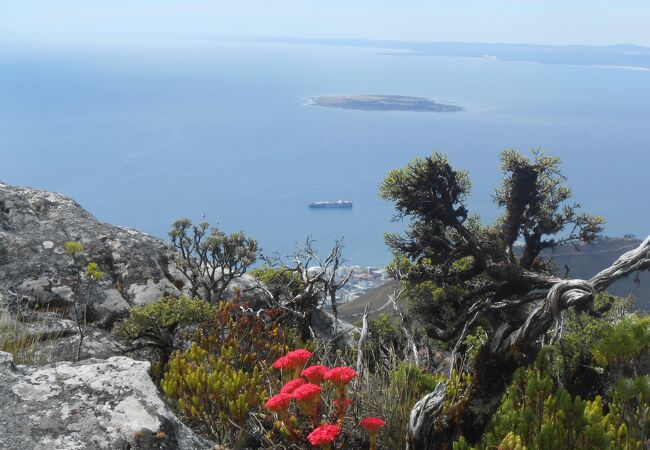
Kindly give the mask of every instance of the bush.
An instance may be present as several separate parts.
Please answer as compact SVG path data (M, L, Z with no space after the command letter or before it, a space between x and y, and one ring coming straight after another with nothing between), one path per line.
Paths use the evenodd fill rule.
M172 229L169 233L173 245L178 251L174 259L177 266L189 283L192 296L200 296L209 301L219 301L231 281L242 276L257 259L258 247L257 241L246 236L241 232L233 233L229 235L205 222L195 225L188 218L182 218L172 224Z
M258 409L266 396L259 367L254 367L252 373L235 368L243 361L239 358L243 355L232 345L223 345L219 354L215 355L200 347L197 343L193 343L191 348L183 352L175 353L169 362L161 383L162 390L174 400L181 411L206 434L214 438L220 443L238 443L246 438L240 434L245 431L246 423L250 412Z
M263 437L262 429L273 426L258 414L262 404L266 401L272 381L268 381L269 362L278 358L297 342L293 334L284 331L271 321L276 312L272 310L264 314L254 314L234 304L222 302L216 306L210 320L197 327L192 338L193 342L189 349L174 351L167 365L161 383L162 389L196 428L219 443L238 448L254 447Z
M476 447L471 447L463 438L454 443L454 450L481 449L553 449L562 448L579 450L598 449L619 449L632 450L646 448L650 429L650 376L637 374L647 370L644 365L649 356L650 318L631 314L613 322L601 319L586 319L582 326L569 322L567 334L554 344L543 349L532 368L518 370L483 438ZM571 378L577 371L589 371L591 375L590 387L580 389L592 396L589 400L572 393L563 386L563 380Z
M182 297L167 297L155 302L141 306L135 306L130 309L130 317L124 321L116 325L113 331L120 341L127 346L126 351L131 352L137 351L145 354L146 357L152 361L154 375L159 375L161 369L167 362L171 354L179 344L179 332L190 327L199 327L207 323L217 314L218 308L208 302L198 298Z

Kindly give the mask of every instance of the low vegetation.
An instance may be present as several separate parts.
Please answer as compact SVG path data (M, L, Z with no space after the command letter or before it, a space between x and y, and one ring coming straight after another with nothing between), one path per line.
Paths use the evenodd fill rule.
M265 307L254 311L236 302L215 303L214 293L201 299L163 299L159 303L133 309L131 318L116 330L129 342L157 342L161 387L193 426L216 441L234 448L301 448L518 449L647 448L649 440L650 319L632 309L630 302L599 293L617 276L605 274L591 280L565 281L558 274L551 260L542 259L541 250L593 241L602 230L603 218L579 212L559 170L559 160L536 151L529 158L510 149L502 154L504 181L495 196L495 203L505 211L493 225L485 225L464 206L470 191L469 174L453 169L444 155L436 154L391 172L382 185L381 196L394 202L399 216L411 220L405 235L387 235L387 241L396 256L388 269L396 280L395 309L406 313L364 322L360 348L336 350L331 343L304 332L310 322L297 320L330 297L326 269L307 271L311 261L322 261L311 252L310 239L294 259L296 266L272 259L250 272L259 280L266 297ZM175 244L193 242L186 235L191 228L201 248L207 225L192 228L190 222L176 222ZM621 263L629 272L648 267L644 246ZM332 265L340 266L341 245L334 247ZM333 381L333 373L345 374L345 381ZM197 279L205 275L195 269L188 276ZM184 339L178 340L179 329L185 329ZM301 345L296 336L307 340Z
M602 230L603 218L579 212L579 205L568 202L571 195L559 170L559 160L536 151L529 157L510 150L502 153L503 184L495 193L495 202L504 212L493 225L486 225L465 206L470 190L469 174L453 169L446 157L438 153L391 172L381 186L381 196L395 203L398 217L410 220L405 234L386 236L396 258L387 268L396 280L393 316L365 317L355 336L359 348L335 347L339 323L335 319L331 337L316 338L308 317L327 301L336 313L336 292L347 280L332 276L343 263L340 240L327 258L317 258L309 238L289 263L264 257L264 264L249 271L259 282L259 297L249 304L243 294L226 295L231 282L244 275L258 259L257 242L241 233L229 234L182 218L172 226L171 240L179 252L177 263L184 276L189 296L167 297L150 304L132 307L128 318L113 328L126 353L151 360L153 377L184 420L199 433L228 448L323 449L614 449L647 449L650 445L650 317L634 310L631 301L606 295L605 288L618 277L650 267L649 240L617 262L615 268L585 280L562 280L551 260L542 258L542 250L593 241ZM85 328L81 285L102 279L98 265L80 266L76 257L82 248L71 242L65 247L72 256L79 283L74 300L81 349ZM0 350L8 350L27 362L38 338L20 334L4 313L0 317Z

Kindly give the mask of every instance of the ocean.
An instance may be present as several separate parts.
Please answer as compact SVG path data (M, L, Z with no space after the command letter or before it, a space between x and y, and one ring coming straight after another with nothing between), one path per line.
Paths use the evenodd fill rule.
M468 207L489 223L498 215L491 198L500 180L498 153L506 148L542 148L562 158L562 170L584 210L607 217L606 234L646 236L650 231L650 180L650 72L627 69L501 61L497 59L426 56L372 48L299 44L225 42L216 40L128 37L79 41L28 41L0 36L0 180L69 194L101 221L135 228L165 239L170 224L180 216L209 221L228 232L241 230L258 240L265 253L289 254L296 243L310 235L325 252L337 237L344 237L345 255L354 265L384 265L392 258L383 241L383 233L404 230L404 224L392 223L393 205L378 198L379 185L390 169L402 167L415 157L438 151L448 154L454 167L468 170L474 186ZM464 112L438 113L354 111L308 106L307 97L332 94L385 94L418 96L465 107ZM352 210L309 210L309 202L340 199L354 201Z

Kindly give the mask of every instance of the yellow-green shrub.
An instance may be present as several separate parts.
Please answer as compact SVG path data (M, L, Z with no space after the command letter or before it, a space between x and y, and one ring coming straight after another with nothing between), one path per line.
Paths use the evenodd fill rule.
M237 448L245 448L251 444L248 439L260 439L251 432L250 415L258 411L268 397L268 388L263 381L267 379L269 365L297 343L292 334L284 331L272 322L275 311L270 311L263 315L254 314L234 304L222 302L215 307L214 315L196 331L190 348L182 351L176 351L171 355L161 382L162 390L173 400L184 415L207 435L219 442Z
M161 384L163 391L176 402L182 413L204 430L205 433L214 437L220 442L224 442L233 428L231 421L237 426L244 428L250 411L259 408L266 396L259 368L255 367L251 373L234 368L235 358L241 356L238 350L231 345L224 345L218 355L211 354L194 342L191 348L183 352L174 354L169 363Z

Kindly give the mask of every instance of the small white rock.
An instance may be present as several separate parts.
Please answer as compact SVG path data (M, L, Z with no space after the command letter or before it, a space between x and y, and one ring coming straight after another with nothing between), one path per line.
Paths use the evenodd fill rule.
M54 247L54 243L53 242L48 240L49 241L44 241L42 244L45 249L52 249Z

